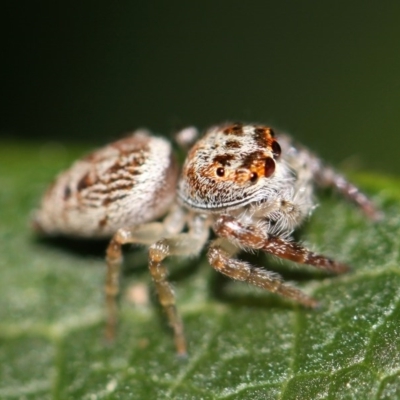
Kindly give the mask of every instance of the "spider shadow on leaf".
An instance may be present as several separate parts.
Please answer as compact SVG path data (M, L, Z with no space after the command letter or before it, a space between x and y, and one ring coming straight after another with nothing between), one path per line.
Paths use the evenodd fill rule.
M105 250L108 244L109 239L94 239L76 238L64 236L36 236L34 240L36 244L47 248L58 249L64 252L68 253L72 253L77 256L82 257L105 258Z
M56 249L64 253L69 253L80 258L92 258L104 262L104 268L106 268L106 262L105 258L106 252L110 239L75 238L59 235L61 236L35 236L34 239L35 244L48 249ZM122 264L121 279L122 286L125 286L125 279L131 276L140 275L146 273L150 276L148 272L148 250L146 246L138 245L125 245L123 248L123 255L124 259ZM168 266L168 270L170 271L169 278L173 283L187 279L197 271L198 265L197 258L195 263L192 259L172 257L164 261ZM73 262L70 266L73 267Z

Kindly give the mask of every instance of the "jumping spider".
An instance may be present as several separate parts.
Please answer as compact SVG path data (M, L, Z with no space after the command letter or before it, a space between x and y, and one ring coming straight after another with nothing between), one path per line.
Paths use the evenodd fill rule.
M236 123L212 127L196 143L194 130L184 130L179 136L181 144L188 146L195 142L187 156L180 174L170 144L166 140L152 136L146 131L140 131L96 151L73 164L71 168L60 174L44 195L41 206L35 216L35 228L46 235L70 235L78 237L112 237L106 252L107 270L105 288L107 315L106 337L114 339L117 320L117 299L122 258L121 246L130 242L149 245L149 268L162 306L173 329L176 348L179 355L185 355L187 350L182 322L176 309L174 292L167 278L168 273L162 261L170 255L197 256L206 244L211 228L218 238L209 243L207 257L212 267L230 278L246 282L294 300L307 307L315 307L318 302L298 289L287 284L276 274L237 259L236 255L241 250L260 250L278 257L309 265L334 273L343 273L349 269L346 265L310 251L290 239L291 234L314 210L313 192L314 186L331 187L358 205L369 218L376 219L380 216L371 201L352 184L305 148L294 143L288 135L275 133L270 127L255 125L244 125ZM162 222L151 222L163 216Z

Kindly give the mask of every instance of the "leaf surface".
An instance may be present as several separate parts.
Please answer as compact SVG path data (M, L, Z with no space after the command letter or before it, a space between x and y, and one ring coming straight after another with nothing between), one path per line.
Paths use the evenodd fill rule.
M80 152L52 145L43 146L3 143L0 149L0 269L0 399L7 399L338 399L400 399L400 320L399 217L400 183L397 179L376 175L355 176L355 181L372 194L385 212L385 220L372 224L350 205L332 196L325 196L310 222L302 230L300 237L308 247L347 262L353 267L350 273L337 277L329 276L306 267L277 262L261 255L258 262L278 272L321 301L321 308L316 311L309 310L247 285L223 279L207 265L206 259L183 261L172 259L168 261L177 296L178 308L183 317L190 353L187 360L176 359L171 333L158 306L146 267L145 251L125 248L126 255L118 339L113 347L106 346L102 339L104 321L102 292L105 267L103 256L106 243L37 240L29 227L29 216L52 177Z

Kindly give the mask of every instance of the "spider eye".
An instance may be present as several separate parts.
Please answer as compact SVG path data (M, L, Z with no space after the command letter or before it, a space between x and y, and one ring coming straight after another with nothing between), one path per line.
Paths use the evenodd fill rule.
M278 142L277 141L273 141L272 145L272 149L273 155L275 158L276 159L280 157L281 153L281 148Z
M256 172L252 172L250 176L250 181L254 183L255 182L256 182L258 178L258 174Z
M216 169L216 173L219 177L223 177L225 173L225 171L223 167L220 167Z
M275 162L271 157L267 157L265 161L264 171L265 173L265 177L269 177L274 173L275 169Z

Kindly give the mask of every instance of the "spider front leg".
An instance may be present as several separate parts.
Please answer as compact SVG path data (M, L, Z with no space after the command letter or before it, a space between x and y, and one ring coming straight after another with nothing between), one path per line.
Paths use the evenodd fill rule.
M231 249L223 239L218 239L211 244L208 253L208 258L209 262L216 270L233 279L246 282L258 287L294 300L308 307L314 308L318 306L317 301L296 288L284 283L281 277L277 274L259 267L256 267L244 261L238 260L233 257L237 250Z
M341 263L336 262L322 255L315 254L298 244L290 242L284 239L271 236L261 229L254 225L245 225L238 221L234 217L227 215L222 215L215 220L213 227L215 233L219 236L241 247L262 250L283 259L288 259L299 263L311 265L323 270L331 272L340 273L347 271L348 267ZM280 277L262 269L253 267L247 263L230 258L230 255L220 246L215 244L210 248L209 255L209 260L213 267L232 278L246 281L254 285L282 295L297 301L306 306L313 307L317 305L316 301L299 290L283 283Z
M214 223L213 228L217 235L228 239L233 242L235 242L244 247L261 250L281 258L290 260L302 264L310 265L322 270L335 273L343 273L348 271L349 267L343 263L337 262L323 255L320 255L310 251L299 244L287 240L279 237L271 236L256 226L252 225L245 225L228 215L222 215Z
M342 175L337 172L332 168L323 164L317 157L313 156L311 165L315 180L318 185L322 187L331 187L346 198L356 204L364 213L368 218L374 221L378 221L383 218L383 214L369 198L356 186L350 182Z

